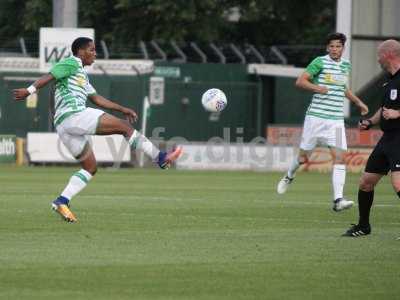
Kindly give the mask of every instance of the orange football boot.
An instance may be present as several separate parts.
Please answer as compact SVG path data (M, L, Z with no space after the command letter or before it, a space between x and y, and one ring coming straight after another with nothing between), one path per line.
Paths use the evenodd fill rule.
M52 205L52 209L56 212L66 221L72 223L77 222L77 219L70 209L68 205L64 204L54 203L53 201Z

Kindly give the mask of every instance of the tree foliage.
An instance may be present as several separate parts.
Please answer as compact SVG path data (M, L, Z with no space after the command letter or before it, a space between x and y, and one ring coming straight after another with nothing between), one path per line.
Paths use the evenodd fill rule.
M34 36L38 35L38 29L41 27L46 27L51 26L52 20L52 4L51 0L29 0L25 1L21 0L0 0L0 36L2 39L6 38L22 36Z
M283 44L299 44L320 43L327 33L334 30L336 0L304 0L300 1L290 0L139 0L79 0L79 26L96 28L96 37L111 42L134 42L142 40L162 39L166 40L223 41L248 42L260 45ZM51 26L52 22L52 0L0 0L0 38L14 38L18 36L37 36L40 27ZM239 20L235 22L228 21L229 11L234 7L240 14Z

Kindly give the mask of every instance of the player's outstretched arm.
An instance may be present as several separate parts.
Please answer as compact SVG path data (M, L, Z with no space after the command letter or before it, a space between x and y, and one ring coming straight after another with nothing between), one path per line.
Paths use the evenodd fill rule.
M345 96L352 102L360 108L361 114L362 116L367 115L369 111L368 106L358 97L354 94L353 94L351 90L347 89L345 92Z
M116 111L118 111L124 114L129 122L132 123L136 122L138 117L135 111L126 107L120 105L107 99L102 96L97 94L93 94L88 96L89 100L98 106L106 109L110 109Z
M324 86L320 86L315 84L311 82L311 75L307 72L303 72L297 79L295 85L297 86L295 87L301 88L306 90L311 91L315 93L324 94L328 93L328 89Z
M44 75L37 80L30 86L28 88L24 88L14 89L13 92L13 96L15 100L23 100L28 96L32 94L37 92L37 90L38 90L46 85L50 82L55 79L53 75L49 73L49 74Z

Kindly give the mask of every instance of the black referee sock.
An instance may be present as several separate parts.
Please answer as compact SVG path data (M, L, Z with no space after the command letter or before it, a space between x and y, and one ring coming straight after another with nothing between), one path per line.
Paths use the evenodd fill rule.
M400 191L398 192L397 193L397 194L400 199Z
M374 190L367 192L360 190L359 189L358 195L359 215L359 225L364 226L365 226L369 225L369 221L370 211L373 201L374 195Z

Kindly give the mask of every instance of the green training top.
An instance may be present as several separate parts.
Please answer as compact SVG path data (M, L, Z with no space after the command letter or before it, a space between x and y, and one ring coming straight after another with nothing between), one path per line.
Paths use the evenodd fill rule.
M312 98L312 100L307 110L306 115L310 115L325 119L340 120L344 118L343 108L345 97L345 91L347 87L351 69L351 65L348 60L342 59L337 62L331 59L329 55L321 56L314 59L306 68L306 72L310 74L312 79L312 82L320 86L324 86L328 88L328 94L323 94L315 93Z
M96 91L90 83L87 73L84 68L81 59L73 56L71 56L62 60L54 65L50 71L50 73L56 78L55 103L55 108L54 125L57 126L64 120L71 115L86 109L86 101L88 96L91 95L96 94Z

